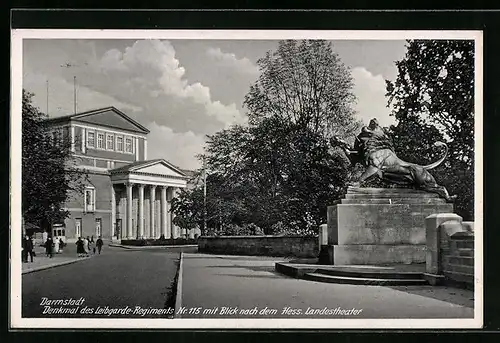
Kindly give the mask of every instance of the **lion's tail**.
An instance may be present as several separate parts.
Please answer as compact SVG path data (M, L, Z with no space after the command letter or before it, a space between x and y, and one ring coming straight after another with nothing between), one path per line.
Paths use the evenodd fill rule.
M445 148L445 152L443 156L438 160L428 165L422 167L425 168L423 169L429 170L433 169L440 165L446 158L448 153L448 147L446 143L442 142L437 142L433 144L436 146L444 146Z

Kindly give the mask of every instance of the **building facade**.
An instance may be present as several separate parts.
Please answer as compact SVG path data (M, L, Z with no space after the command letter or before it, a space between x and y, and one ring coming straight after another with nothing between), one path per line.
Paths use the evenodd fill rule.
M67 241L74 241L80 237L97 237L101 236L103 240L116 241L123 239L158 238L162 235L167 238L178 238L181 234L180 229L173 224L173 215L170 209L171 202L180 189L186 187L188 178L185 172L163 159L147 160L147 135L150 131L114 107L108 107L67 116L49 119L48 123L55 140L59 137L70 141L72 159L75 167L87 173L88 177L83 194L70 194L65 206L71 215L58 228L56 235L62 234Z

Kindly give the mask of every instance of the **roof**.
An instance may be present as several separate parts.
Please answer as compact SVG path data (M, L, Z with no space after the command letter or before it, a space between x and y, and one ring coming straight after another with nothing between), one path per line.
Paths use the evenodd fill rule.
M110 170L110 172L114 174L119 173L134 171L134 170L149 166L158 163L162 163L173 169L175 171L184 176L188 176L187 175L184 170L181 169L172 164L164 159L151 159L153 160L138 161Z
M63 116L46 119L46 123L56 123L67 122L73 120L77 121L86 117L105 112L109 111L113 111L124 119L136 126L138 130L144 133L149 133L150 131L145 127L122 112L113 106L108 107L100 108L74 114Z
M38 225L30 222L26 222L24 225L24 228L27 230L35 229L39 229L41 227Z
M195 175L196 173L196 171L185 169L180 169L185 175L191 177Z

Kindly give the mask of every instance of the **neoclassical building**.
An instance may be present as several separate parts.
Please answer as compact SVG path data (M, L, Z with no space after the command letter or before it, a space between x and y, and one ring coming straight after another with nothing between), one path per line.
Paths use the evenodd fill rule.
M181 170L164 159L147 160L147 137L149 130L114 107L108 107L47 120L54 139L69 139L73 159L77 167L89 175L83 194L72 194L64 206L71 214L60 226L54 228L54 236L62 236L68 241L73 241L80 237L100 236L105 240L114 240L144 238L159 238L162 234L167 238L176 238L182 235L179 228L173 225L173 216L171 210L171 201L179 190L187 186L188 171Z

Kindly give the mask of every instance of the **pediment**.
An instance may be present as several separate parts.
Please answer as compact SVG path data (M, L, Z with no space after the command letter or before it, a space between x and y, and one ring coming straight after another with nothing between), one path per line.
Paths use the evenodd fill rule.
M117 109L113 107L106 108L97 110L84 113L74 116L72 119L85 123L109 127L115 128L123 130L144 133L150 132L143 126L133 120L122 112Z
M150 164L142 165L129 169L132 172L144 173L158 175L163 175L181 177L187 176L181 171L172 165L168 162L164 160L160 160Z

